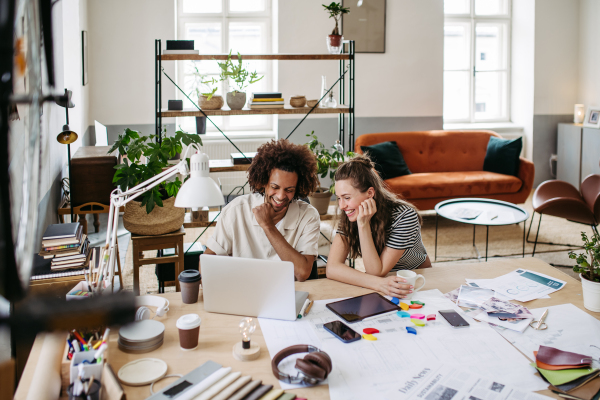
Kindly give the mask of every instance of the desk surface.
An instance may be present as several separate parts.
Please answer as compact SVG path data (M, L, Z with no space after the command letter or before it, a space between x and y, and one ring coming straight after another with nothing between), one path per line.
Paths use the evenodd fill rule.
M224 315L204 312L201 296L198 303L190 305L182 304L180 293L169 293L164 295L170 302L170 310L167 316L158 319L166 325L165 340L163 346L152 352L139 355L123 353L117 348L118 332L112 330L109 343L110 362L116 373L120 367L129 362L143 357L154 357L163 359L169 366L168 374L186 374L209 359L267 383L280 387L270 368L270 356L259 325L253 337L253 341L261 346L261 354L258 360L250 362L239 362L232 357L232 346L241 339L238 330L239 316ZM438 288L443 294L460 286L466 277L475 279L492 278L512 271L517 268L524 268L543 273L568 282L564 289L552 294L550 299L539 299L525 304L531 309L567 303L571 303L600 320L600 313L593 313L583 308L581 283L536 258L494 260L484 263L454 263L447 266L419 270L428 280L423 290ZM316 300L362 295L372 291L326 279L305 282L296 282L296 290L309 291L309 299ZM178 333L175 324L180 316L189 313L198 313L202 319L199 347L192 351L185 352L179 349ZM32 351L16 394L15 399L25 399L40 351L42 338L38 337ZM312 399L330 399L327 385L317 387L292 390L297 396ZM137 387L124 386L128 400L144 399L150 395L149 386ZM172 382L172 379L167 379L154 386L162 387ZM543 394L556 398L550 391L544 391Z

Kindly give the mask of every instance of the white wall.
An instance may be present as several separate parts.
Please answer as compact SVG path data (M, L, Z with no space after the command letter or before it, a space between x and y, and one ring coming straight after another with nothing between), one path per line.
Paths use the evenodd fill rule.
M580 0L580 31L579 74L578 97L578 102L584 103L586 106L593 105L600 105L600 2L597 0Z
M90 78L90 103L88 125L92 125L95 119L106 125L133 124L154 124L154 76L155 72L154 59L154 51L155 39L162 39L162 48L166 47L165 39L175 39L175 9L174 0L94 0L88 2ZM168 99L175 98L175 87L163 77L162 98L165 109ZM163 62L166 73L175 79L175 62ZM154 132L143 132L149 134Z

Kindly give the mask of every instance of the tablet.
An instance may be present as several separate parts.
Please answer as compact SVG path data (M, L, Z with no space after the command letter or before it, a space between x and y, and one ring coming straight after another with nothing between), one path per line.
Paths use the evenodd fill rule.
M327 308L346 321L350 323L358 322L366 318L393 311L398 311L401 309L389 300L377 293L372 293L365 295L343 300L326 304Z

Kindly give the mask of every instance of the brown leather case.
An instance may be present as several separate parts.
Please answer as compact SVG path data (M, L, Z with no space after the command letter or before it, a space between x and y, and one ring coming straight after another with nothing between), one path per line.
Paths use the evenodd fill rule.
M79 148L73 156L71 162L71 200L74 207L91 202L96 202L106 205L110 205L110 192L116 188L112 182L113 177L116 171L114 168L117 164L117 157L115 153L108 155L109 146L84 146Z

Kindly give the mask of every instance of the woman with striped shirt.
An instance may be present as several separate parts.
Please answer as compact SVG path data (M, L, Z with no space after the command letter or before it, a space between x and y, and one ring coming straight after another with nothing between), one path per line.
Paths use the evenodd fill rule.
M340 223L329 254L327 266L327 278L382 292L387 295L401 298L412 292L413 288L402 278L395 275L385 276L392 271L403 269L411 269L431 267L431 263L422 242L421 233L421 219L413 205L396 197L387 187L374 168L374 163L365 155L357 155L339 166L335 175L335 188L339 206L342 213ZM349 253L351 259L363 258L366 274L349 267L345 263Z

